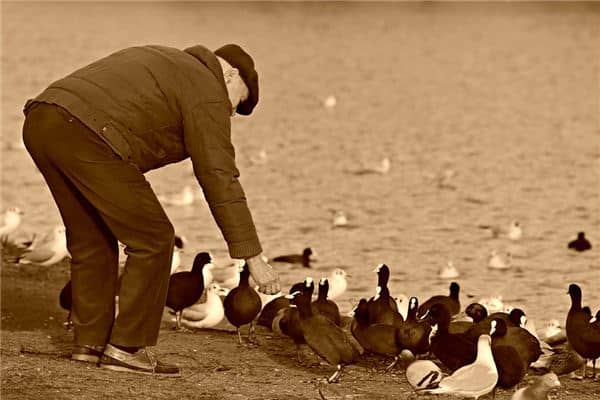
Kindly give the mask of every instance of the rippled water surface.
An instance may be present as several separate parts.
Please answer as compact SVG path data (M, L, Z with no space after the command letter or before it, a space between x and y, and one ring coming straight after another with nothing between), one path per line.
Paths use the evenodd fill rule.
M499 4L298 4L22 3L2 3L2 208L18 206L25 210L24 230L42 230L61 220L43 180L25 151L19 149L23 103L53 81L81 66L124 46L153 43L183 48L200 42L210 48L237 41L254 55L261 78L261 100L254 117L234 119L233 136L243 183L266 254L271 256L313 246L320 256L312 274L315 279L341 266L351 274L348 293L341 299L342 308L350 309L350 301L374 292L374 266L385 261L392 269L391 292L425 297L447 292L448 282L437 279L437 271L451 259L459 270L463 305L481 296L502 295L505 301L523 306L534 320L557 318L563 322L569 305L566 289L570 281L582 284L585 304L600 308L600 161L599 44L600 9L599 5ZM227 250L205 204L166 208L178 232L191 240L183 261L190 264L195 249L207 249L224 258ZM174 192L195 181L188 161L147 174L157 193ZM524 238L517 242L492 237L476 226L480 224L507 226L515 218L524 226ZM487 258L492 249L514 253L513 268L502 272L487 270ZM590 253L568 253L565 244L583 229L596 245ZM385 175L355 175L351 171L389 156L392 169ZM332 210L345 210L354 229L331 229ZM306 270L278 266L285 287L305 275ZM435 177L452 170L456 175L440 188ZM268 162L255 166L249 159L265 149ZM334 108L323 107L323 100L332 94L338 101Z

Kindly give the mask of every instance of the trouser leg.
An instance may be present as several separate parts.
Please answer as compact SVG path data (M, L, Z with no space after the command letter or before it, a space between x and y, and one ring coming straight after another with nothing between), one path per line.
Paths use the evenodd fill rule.
M124 270L119 297L119 314L112 328L109 341L114 344L125 346L150 346L156 344L167 290L174 239L173 227L143 174L132 164L122 160L94 133L60 109L57 109L62 120L62 127L44 132L40 141L45 142L45 154L48 159L92 206L113 235L126 246L127 259ZM41 106L29 114L35 113Z

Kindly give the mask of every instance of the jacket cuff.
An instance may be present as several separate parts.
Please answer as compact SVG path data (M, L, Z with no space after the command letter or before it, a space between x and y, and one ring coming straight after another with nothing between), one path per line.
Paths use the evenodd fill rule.
M228 243L228 246L230 257L234 259L246 259L258 255L262 252L262 248L257 237L246 241L232 243Z

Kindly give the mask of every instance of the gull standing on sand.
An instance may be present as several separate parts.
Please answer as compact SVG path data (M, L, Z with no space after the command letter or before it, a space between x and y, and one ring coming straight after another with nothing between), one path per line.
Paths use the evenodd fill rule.
M3 223L0 227L0 238L3 238L13 232L17 229L21 222L21 216L25 213L17 207L11 207L5 211L2 217Z
M49 236L48 241L38 244L34 244L33 248L27 249L19 258L19 264L28 264L32 263L44 266L48 266L56 263L62 260L66 257L70 255L67 248L66 235L66 230L64 226L60 225L55 227Z
M212 328L220 323L225 317L223 304L220 295L225 296L227 295L228 291L222 288L216 283L212 283L206 291L206 301L203 303L197 303L183 310L182 315L181 322L185 327L198 329L203 328Z
M425 390L426 393L433 394L451 394L476 399L490 392L495 388L498 378L498 374L492 353L491 346L491 337L488 335L481 335L478 340L477 345L477 356L475 361L458 369L451 375L441 380L437 388Z
M329 287L328 298L334 300L344 294L347 288L347 278L348 276L344 270L339 267L332 272L328 278L329 283Z

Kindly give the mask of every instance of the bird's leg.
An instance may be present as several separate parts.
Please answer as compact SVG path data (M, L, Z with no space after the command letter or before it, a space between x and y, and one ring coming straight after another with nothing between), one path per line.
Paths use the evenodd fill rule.
M494 386L492 393L492 400L495 400L497 386Z
M594 381L596 378L596 374L595 369L596 359L593 359L592 362L593 369L592 378Z
M181 330L181 317L182 311L180 310L181 311L176 311L176 325L175 330Z
M342 373L342 368L343 368L341 364L339 364L338 363L337 368L333 375L329 378L327 379L328 383L337 383Z
M72 311L70 310L68 315L67 318L66 322L64 323L66 331L70 331L73 325L73 323L71 317Z
M387 373L391 371L395 366L397 363L399 359L398 355L396 355L392 363L386 367L385 372Z
M249 331L249 335L248 335L250 343L257 345L259 344L257 339L255 329L255 324L253 320L250 324Z
M236 331L238 336L239 344L241 345L243 344L241 335L240 330L239 326L238 328L237 326Z
M298 364L302 364L301 353L300 349L300 345L298 344L296 344L296 346L297 360Z

